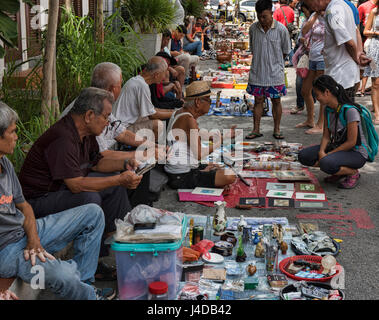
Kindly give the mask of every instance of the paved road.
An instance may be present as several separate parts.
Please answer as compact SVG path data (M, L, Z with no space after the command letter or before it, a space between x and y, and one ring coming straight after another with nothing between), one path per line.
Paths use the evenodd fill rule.
M321 230L336 238L344 240L341 244L342 252L338 255L337 260L345 268L346 278L346 298L356 300L379 299L379 278L378 274L379 254L379 235L378 231L379 223L379 217L378 213L379 205L378 197L379 183L378 162L367 164L361 171L361 177L359 185L354 190L342 190L333 185L324 184L323 178L327 175L313 168L312 171L319 180L326 193L329 202L333 204L332 209L327 211L317 210L287 209L257 209L249 210L227 209L228 216L238 216L242 214L253 217L273 217L280 216L287 217L291 225L302 221L316 222ZM282 99L283 107L283 113L281 129L287 142L299 142L306 146L320 142L321 135L310 135L304 134L305 129L295 129L294 126L305 119L305 115L290 115L289 110L296 102L295 86L295 71L291 68L287 68L289 85L288 95ZM205 214L209 212L214 212L215 208L210 208L193 203L177 203L177 192L169 189L162 193L161 199L153 206L170 210L180 210L189 214ZM208 129L217 128L228 128L235 123L239 129L244 129L245 135L252 126L252 118L235 117L203 116L199 121L200 126ZM265 136L256 140L272 141L273 119L265 116L262 120L262 132ZM370 95L362 98L357 98L357 102L362 103L371 109L371 100ZM215 61L202 62L201 68L206 69L210 67L216 68Z

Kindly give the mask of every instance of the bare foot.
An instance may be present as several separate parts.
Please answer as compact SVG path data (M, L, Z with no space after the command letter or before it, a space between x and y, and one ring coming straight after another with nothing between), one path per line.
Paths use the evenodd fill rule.
M319 134L323 133L323 129L319 127L316 126L304 132L307 134Z
M314 123L310 123L306 121L301 123L300 123L295 126L295 128L300 128L307 127L312 128L314 127Z

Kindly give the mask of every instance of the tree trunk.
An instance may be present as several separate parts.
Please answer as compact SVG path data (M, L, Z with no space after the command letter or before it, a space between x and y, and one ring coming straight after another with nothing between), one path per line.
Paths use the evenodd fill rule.
M57 87L56 68L56 50L54 50L54 59L52 77L52 105L51 103L52 116L56 119L60 113L60 107L58 97Z
M71 11L72 9L72 1L70 0L65 0L65 7L67 11Z
M53 113L51 109L52 108L53 88L53 74L55 61L56 39L56 33L58 21L59 5L59 1L53 0L49 0L47 35L44 53L43 70L42 93L42 105L41 107L42 115L46 124L50 123L49 122L50 116Z
M103 4L103 0L96 0L96 19L95 23L96 29L96 41L101 44L105 43L104 42L104 16L103 11L104 7Z

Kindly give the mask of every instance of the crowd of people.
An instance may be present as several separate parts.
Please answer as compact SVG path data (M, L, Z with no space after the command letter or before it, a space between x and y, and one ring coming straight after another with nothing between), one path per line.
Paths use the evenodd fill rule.
M116 295L113 289L99 289L94 287L94 279L115 279L115 270L104 264L100 258L110 255L106 240L115 232L115 219L123 219L128 212L139 204L153 205L150 196L151 171L142 175L137 173L142 164L151 161L165 164L161 168L168 178L168 184L172 189L203 187L223 188L235 182L235 172L216 165L202 166L199 161L221 145L223 140L235 137L234 126L226 135L216 134L208 149L202 146L198 118L208 113L211 105L211 90L207 82L194 80L191 76L205 50L209 50L211 35L209 26L212 22L208 16L195 19L185 19L176 28L163 32L161 51L149 60L137 76L130 78L123 86L122 71L115 63L102 62L93 69L90 87L83 89L75 100L65 108L59 120L36 140L28 153L18 176L6 156L13 153L17 140L16 126L19 115L11 108L0 101L0 278L19 277L29 284L34 274L30 271L36 264L44 267L47 287L64 299L112 299ZM310 127L309 133L323 133L320 145L303 149L299 155L299 161L306 166L318 166L329 175L327 182L339 181L340 188L355 188L360 176L358 169L363 167L368 158L358 105L354 100L362 75L361 93L365 93L366 77L372 78L372 98L376 124L379 124L378 85L379 41L378 0L369 0L357 9L346 0L305 0L300 4L280 0L276 7L271 0L257 0L256 7L258 21L252 24L249 31L250 49L253 55L247 92L255 97L253 129L245 139L261 138L260 125L265 98L271 99L274 124L273 138L285 139L280 127L282 112L281 97L287 94L284 78L286 59L293 56L295 66L301 55L308 54L309 70L305 78L297 77L298 105L291 111L296 114L307 108L307 119L295 127ZM74 255L73 260L61 261L52 255L66 246L73 241ZM319 120L314 119L315 99L320 103ZM338 116L342 109L347 109L345 123ZM367 49L362 45L370 39Z

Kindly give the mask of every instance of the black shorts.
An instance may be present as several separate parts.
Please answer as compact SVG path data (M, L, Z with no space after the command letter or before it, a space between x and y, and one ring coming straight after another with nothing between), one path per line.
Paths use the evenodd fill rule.
M196 169L192 169L190 172L181 174L173 174L167 173L169 179L168 184L172 189L193 189L197 187L215 188L215 183L216 169L205 172L198 168Z

